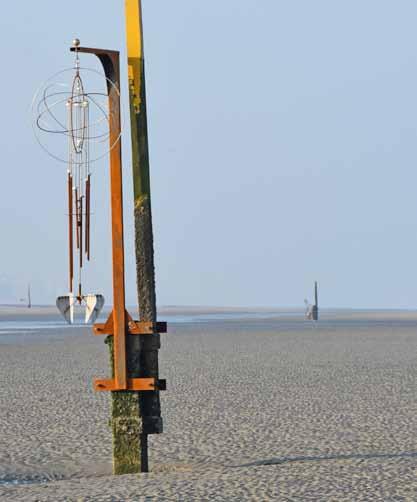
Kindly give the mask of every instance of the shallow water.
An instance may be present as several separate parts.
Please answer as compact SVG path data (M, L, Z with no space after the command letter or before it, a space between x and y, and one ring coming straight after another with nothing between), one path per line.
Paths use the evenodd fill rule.
M0 335L9 334L25 333L33 331L39 331L55 329L62 329L74 327L69 325L64 321L41 321L34 319L33 320L17 321L0 321Z
M222 312L220 313L208 313L200 314L196 313L188 314L169 314L160 316L168 323L181 324L223 321L232 320L240 320L251 319L258 320L280 317L294 316L294 312ZM90 326L82 323L75 323L72 325L67 324L64 320L55 319L49 320L39 320L39 316L35 315L31 316L27 316L23 319L0 321L0 335L28 333L40 331L59 329L64 329L85 328ZM98 321L104 322L105 316Z

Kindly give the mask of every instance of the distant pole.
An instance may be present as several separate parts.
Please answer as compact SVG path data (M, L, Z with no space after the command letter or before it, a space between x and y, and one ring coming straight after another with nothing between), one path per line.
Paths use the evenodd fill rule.
M313 319L314 321L318 321L319 312L318 301L318 284L316 280L315 285L315 303L313 307Z
M135 242L137 290L139 307L140 321L156 323L157 319L155 287L154 258L149 157L145 77L145 64L144 60L142 7L141 0L125 0L126 10L126 18L130 105L134 199ZM141 392L139 402L141 426L140 443L141 448L140 467L140 472L148 472L148 435L162 433L163 427L161 415L159 391ZM138 356L139 377L152 377L158 379L159 374L158 359L158 351L160 347L160 337L158 333L145 336L134 337L134 351Z
M28 307L30 310L32 306L31 301L31 291L30 282L28 285Z

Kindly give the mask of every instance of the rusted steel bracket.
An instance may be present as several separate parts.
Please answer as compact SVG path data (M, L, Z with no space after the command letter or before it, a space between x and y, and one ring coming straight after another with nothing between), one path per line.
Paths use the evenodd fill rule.
M121 384L115 379L94 379L94 387L95 391L162 391L166 390L166 380L151 378L130 378L126 377L125 383ZM163 333L167 332L167 322L159 322L155 323L147 322L134 321L128 312L125 310L125 318L126 322L125 331L125 335L149 335ZM99 336L104 335L115 336L114 315L114 311L112 311L105 324L94 324L93 329L94 335ZM118 366L116 358L114 364L115 375L117 375L116 371ZM124 366L126 369L126 361Z
M131 379L127 378L127 389L123 390L134 391L162 391L166 390L166 380L158 380L154 378L135 378ZM120 390L117 386L114 379L94 379L94 389L97 391L116 391Z
M126 330L128 334L133 335L151 335L156 334L167 333L167 322L158 322L154 323L152 322L134 321L131 317L127 311L126 316L127 323ZM98 336L105 335L114 335L113 316L112 312L105 324L95 324L93 327L93 331L94 335Z

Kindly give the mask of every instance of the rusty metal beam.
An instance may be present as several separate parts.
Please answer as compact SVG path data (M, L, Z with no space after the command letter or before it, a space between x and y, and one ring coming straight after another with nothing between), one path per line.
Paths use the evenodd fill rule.
M152 335L156 333L167 333L167 322L155 322L157 323L142 321L128 321L128 335ZM98 336L105 335L110 335L110 336L114 334L114 326L106 324L95 324L93 328L94 335Z
M107 85L109 100L109 128L110 162L111 208L112 232L113 293L114 360L114 374L117 390L127 390L126 337L124 258L123 211L122 170L122 157L120 135L121 130L120 107L120 59L119 52L115 51L93 48L79 47L77 52L94 54L100 59L107 79Z
M135 379L127 379L126 390L133 391L154 391L157 387L157 380L153 378L139 378ZM119 391L118 385L114 379L96 379L94 382L94 389L97 391Z

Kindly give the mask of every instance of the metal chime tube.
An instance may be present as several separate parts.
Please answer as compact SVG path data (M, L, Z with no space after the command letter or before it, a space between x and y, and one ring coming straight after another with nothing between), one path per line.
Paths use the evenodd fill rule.
M86 224L85 228L86 252L87 260L90 260L90 234L91 212L90 213L91 206L91 176L92 175L88 174L86 182Z
M74 274L73 265L73 189L72 176L70 172L68 172L68 220L69 242L68 241L69 248L69 290L71 294L73 290L73 278Z

